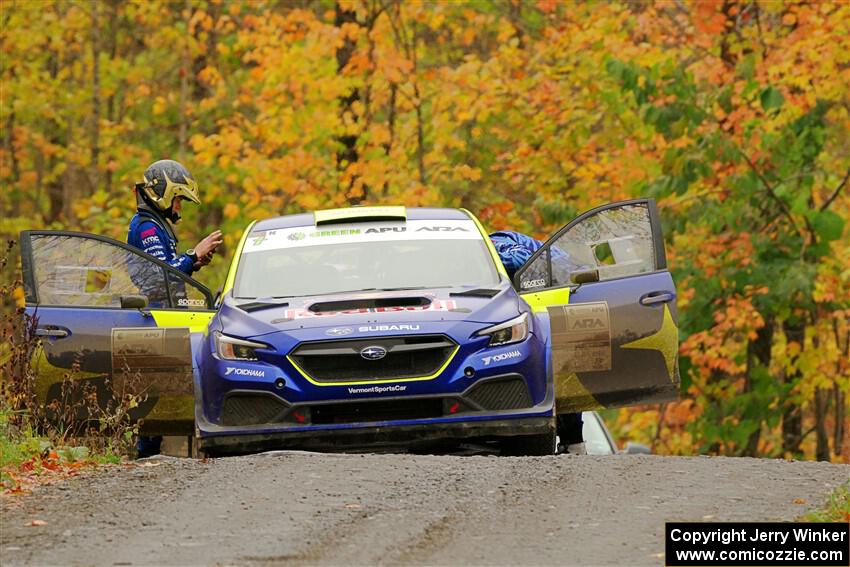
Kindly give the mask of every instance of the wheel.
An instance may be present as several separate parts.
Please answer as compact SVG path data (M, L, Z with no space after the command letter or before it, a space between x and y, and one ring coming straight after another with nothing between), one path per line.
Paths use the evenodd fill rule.
M501 454L504 456L545 456L555 454L556 448L556 432L553 430L544 434L525 436L520 436L504 438L501 443Z

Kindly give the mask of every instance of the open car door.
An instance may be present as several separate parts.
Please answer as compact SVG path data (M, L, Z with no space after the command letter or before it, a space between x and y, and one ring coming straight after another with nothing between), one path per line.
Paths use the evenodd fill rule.
M678 396L680 382L677 363L678 339L675 286L667 267L659 216L653 199L638 199L605 205L583 214L561 229L516 272L514 286L536 312L547 312L551 331L552 366L558 414L672 400Z
M209 290L169 265L128 245L102 236L64 231L23 231L21 235L22 262L28 315L33 318L35 334L41 338L43 348L38 352L36 389L39 401L48 404L55 399L79 399L82 394L81 380L96 392L98 403L102 408L128 394L134 394L141 403L129 413L132 420L143 419L142 433L154 435L183 435L193 433L194 415L192 340L198 341L214 313ZM78 384L69 391L65 380L70 377Z

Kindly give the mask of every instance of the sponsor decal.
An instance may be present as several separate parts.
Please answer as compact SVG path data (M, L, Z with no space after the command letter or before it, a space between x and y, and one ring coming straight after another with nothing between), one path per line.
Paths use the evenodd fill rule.
M231 367L226 367L225 376L229 376L232 374L239 376L250 376L262 378L265 378L266 374L264 370L256 369L241 368Z
M151 244L156 243L160 241L158 237L155 235L143 238L142 243L146 247L147 246Z
M404 392L408 387L404 385L378 386L364 387L348 387L347 389L349 394L368 394L394 392Z
M420 330L420 325L416 324L393 324L391 325L373 325L361 326L358 328L358 332L375 332L398 331L416 331Z
M490 356L483 357L482 361L486 367L492 362L494 363L515 358L521 357L522 353L518 350L514 350L509 352Z
M267 231L260 233L253 237L251 237L253 247L258 247L264 242L271 236L275 235L277 231L271 230L272 231Z
M349 327L335 327L337 328L332 328L325 331L325 334L331 336L345 336L353 332L353 328Z
M452 220L416 220L404 222L390 221L337 225L332 228L304 226L253 233L247 240L243 254L261 251L288 248L351 243L383 242L401 240L454 240L463 239L480 240L482 236L473 222L468 220L450 219Z
M571 305L547 307L551 323L553 366L557 380L560 373L572 373L598 371L610 371L612 367L612 340L609 310L607 302L593 302Z
M319 238L337 236L343 236L358 235L363 232L359 229L341 229L339 230L319 230L312 233L310 235L311 238Z
M521 282L521 289L527 289L541 287L545 287L546 283L545 279L532 279L534 280L529 280Z
M143 239L151 236L155 236L156 235L156 231L155 227L150 229L146 230L141 233L141 236Z
M297 310L286 310L284 313L284 318L294 319L313 318L324 318L342 315L353 315L375 313L421 312L434 311L448 311L457 307L456 301L452 300L436 300L425 306L402 306L350 309L352 310L330 311L314 312L305 309Z
M456 227L446 226L426 226L417 229L417 232L425 231L432 232L458 232L456 231L465 232L469 232L469 230L465 228L457 226Z
M378 346L368 346L360 350L360 356L367 360L379 360L385 357L388 353L386 349L382 347Z
M205 300L201 299L179 298L177 302L178 306L199 307L205 307L206 305Z

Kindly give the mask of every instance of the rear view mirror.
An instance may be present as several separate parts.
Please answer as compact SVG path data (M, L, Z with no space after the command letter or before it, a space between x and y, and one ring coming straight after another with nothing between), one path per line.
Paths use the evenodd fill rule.
M122 295L120 298L120 305L122 309L144 309L148 304L148 300L146 296L142 295Z
M600 281L598 269L590 269L588 270L581 270L570 273L570 279L573 284L582 284L596 282Z

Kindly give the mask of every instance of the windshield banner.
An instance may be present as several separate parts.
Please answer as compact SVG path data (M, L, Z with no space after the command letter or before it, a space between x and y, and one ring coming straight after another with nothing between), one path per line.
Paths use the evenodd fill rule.
M288 248L295 248L320 245L335 245L365 242L374 242L398 240L482 240L481 234L472 220L417 220L419 221L356 223L316 227L310 226L271 230L252 233L246 241L243 253L248 253Z

